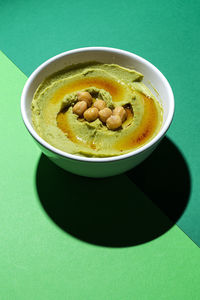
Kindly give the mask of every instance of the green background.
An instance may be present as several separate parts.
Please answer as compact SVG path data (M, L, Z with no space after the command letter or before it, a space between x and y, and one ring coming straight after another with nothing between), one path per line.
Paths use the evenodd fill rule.
M116 2L100 1L37 1L24 1L0 2L0 49L6 54L0 53L1 126L1 157L0 188L1 198L0 221L1 226L0 269L0 299L199 299L200 256L199 252L200 240L199 154L200 146L199 129L200 125L199 112L200 108L199 95L200 64L199 60L200 40L199 1L120 1ZM86 46L108 46L128 50L147 59L160 69L169 81L174 93L176 106L174 120L163 143L146 162L128 174L101 180L84 179L64 172L55 166L44 157L28 135L21 120L20 111L20 95L26 79L36 67L47 59L63 51ZM157 185L155 180L149 180L148 174L149 166L156 169L165 183ZM97 189L101 188L96 200L90 199L82 192L86 186L94 194ZM103 189L115 189L117 185L120 190L114 193L114 200L104 196ZM165 162L165 168L159 168L158 160ZM152 178L158 180L154 172Z

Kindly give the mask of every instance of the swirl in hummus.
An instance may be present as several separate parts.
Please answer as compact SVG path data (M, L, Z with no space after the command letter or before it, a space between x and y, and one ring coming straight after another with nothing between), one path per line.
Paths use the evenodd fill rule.
M94 157L107 157L121 155L132 151L142 146L152 139L159 131L162 125L163 115L163 111L160 103L145 85L142 81L143 75L135 70L122 67L115 64L103 64L94 62L85 64L74 65L52 75L43 81L35 92L32 104L32 119L33 125L37 133L46 141L53 146L65 152L81 156ZM120 128L116 130L109 130L103 122L98 118L95 121L89 122L73 113L73 107L77 101L77 92L86 91L90 93L94 102L97 98L105 101L108 108L113 109L118 106L124 107L128 116Z

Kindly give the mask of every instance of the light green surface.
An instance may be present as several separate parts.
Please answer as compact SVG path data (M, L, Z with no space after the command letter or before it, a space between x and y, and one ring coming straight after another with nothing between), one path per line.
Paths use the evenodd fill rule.
M22 122L19 109L21 92L26 80L26 76L0 52L0 64L1 116L0 120L2 153L1 166L0 197L1 201L0 218L1 226L0 235L1 239L0 256L0 299L49 299L92 299L120 299L199 299L200 291L199 281L200 275L200 255L199 248L176 226L160 237L148 243L139 246L126 248L108 248L91 245L74 238L55 225L42 208L36 189L36 173L41 153L28 135ZM127 181L127 187L133 183L123 174L120 179Z

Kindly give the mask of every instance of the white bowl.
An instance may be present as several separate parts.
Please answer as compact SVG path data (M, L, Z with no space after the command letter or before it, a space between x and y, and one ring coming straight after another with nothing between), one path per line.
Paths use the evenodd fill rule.
M48 156L52 161L60 167L68 171L82 176L95 177L105 177L119 174L131 169L147 158L156 147L163 137L171 124L174 112L174 98L172 90L168 82L162 73L148 61L132 53L118 49L103 47L90 47L72 50L65 52L53 57L42 64L31 74L24 87L21 98L21 112L25 125L29 132L38 144L44 154ZM132 68L140 72L144 75L143 81L146 85L162 104L163 108L163 124L158 134L145 145L127 154L114 157L100 158L94 158L82 157L66 153L50 145L37 134L33 127L31 119L31 103L35 92L39 84L47 77L53 73L58 71L72 64L83 63L81 62L96 61L104 63L114 63L125 67Z

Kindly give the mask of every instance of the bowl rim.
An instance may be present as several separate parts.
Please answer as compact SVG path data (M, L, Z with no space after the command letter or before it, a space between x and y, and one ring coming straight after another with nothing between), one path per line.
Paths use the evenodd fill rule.
M78 161L93 162L101 163L105 162L109 162L121 160L137 155L145 151L150 148L160 140L164 136L168 129L173 119L175 106L174 97L171 86L168 81L162 73L151 63L145 59L131 52L125 50L109 47L83 47L63 52L52 57L44 62L35 69L29 77L26 82L22 92L21 99L21 114L25 125L29 132L36 141L41 145L51 152L63 157L66 158ZM26 108L26 96L31 85L33 80L37 77L41 70L51 63L59 59L64 56L66 56L80 52L86 52L88 51L103 51L120 54L131 57L135 59L141 63L147 65L155 72L156 72L163 82L166 87L168 91L170 101L169 110L166 120L164 125L155 137L141 147L134 150L128 153L116 156L108 157L88 157L80 156L68 153L58 149L51 145L40 137L34 129L28 118Z

